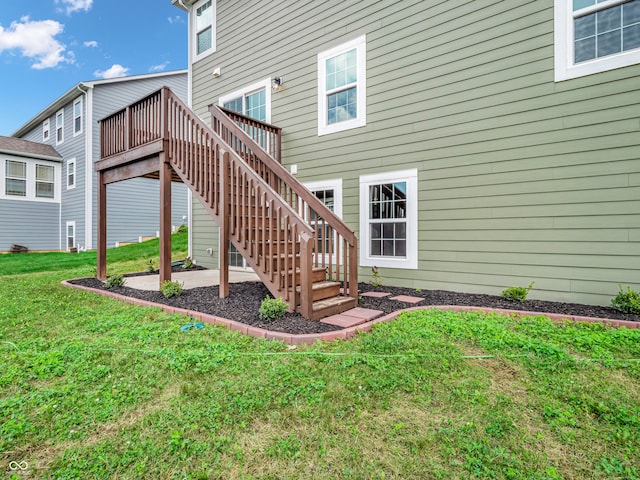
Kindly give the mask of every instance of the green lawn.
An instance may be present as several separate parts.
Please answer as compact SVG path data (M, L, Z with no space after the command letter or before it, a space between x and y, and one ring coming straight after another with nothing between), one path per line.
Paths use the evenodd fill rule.
M180 331L189 318L166 314L157 309L136 307L104 297L62 287L60 280L93 274L94 260L70 264L44 254L0 256L0 478L69 479L362 479L496 478L531 479L640 479L640 330L610 329L594 324L554 324L542 317L515 320L495 315L424 311L402 316L350 341L293 348L208 325L200 331ZM157 247L135 245L110 252L109 273L142 270L157 251ZM176 258L185 257L186 251L175 251Z

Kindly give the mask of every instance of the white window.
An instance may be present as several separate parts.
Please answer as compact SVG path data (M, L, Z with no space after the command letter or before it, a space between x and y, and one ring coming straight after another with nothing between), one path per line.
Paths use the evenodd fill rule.
M36 164L36 177L35 187L36 185L35 194L37 198L49 198L51 199L55 198L55 191L54 187L55 183L55 170L53 166L48 165Z
M304 186L319 199L323 202L326 207L342 219L342 179L333 179L314 182L310 182L304 183ZM318 240L318 251L327 253L330 251L329 242L329 225L323 223L321 215L316 217L307 219L312 227L316 229ZM334 252L332 256L334 262L336 261ZM334 245L336 239L334 234Z
M58 111L56 115L56 146L64 142L64 109Z
M418 268L417 249L417 169L360 176L360 265L367 266L413 269Z
M193 58L194 61L214 52L216 47L215 42L216 31L215 30L215 19L216 15L215 8L215 0L201 0L194 5L192 11L192 21L194 53Z
M362 36L347 43L318 54L318 135L323 135L358 127L366 125L366 77L365 73L366 61L366 37Z
M248 86L242 89L223 96L219 98L219 105L233 111L267 123L271 123L271 79L269 78ZM267 139L263 130L259 129L247 128L246 133L250 135L259 145L268 150Z
M27 163L19 161L6 160L5 167L6 167L5 180L5 195L10 196L27 197Z
M69 250L76 246L75 230L76 224L75 226L75 221L66 221L66 249Z
M22 160L5 158L0 163L0 198L23 201L60 202L60 163L30 159Z
M67 189L71 189L75 188L76 170L76 162L75 157L74 159L70 159L67 164Z
M555 0L554 26L555 34L555 80L560 81L640 63L640 0Z
M50 121L51 120L47 119L43 121L43 141L45 142L49 140L50 138Z
M74 117L73 126L73 135L75 136L82 133L82 97L80 97L74 101L73 108L73 119Z

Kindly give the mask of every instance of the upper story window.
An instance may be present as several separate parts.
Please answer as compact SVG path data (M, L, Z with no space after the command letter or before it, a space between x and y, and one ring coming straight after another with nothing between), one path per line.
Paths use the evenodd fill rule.
M8 196L15 196L26 197L27 193L26 181L27 177L27 166L26 162L6 160L5 167L6 165L5 182L5 194Z
M215 0L201 0L195 4L192 10L192 21L194 52L194 60L198 60L204 56L215 51Z
M60 168L58 163L32 159L24 160L4 159L0 164L0 178L4 180L0 184L0 198L34 201L53 201L58 202L60 198L59 189L56 185L59 181Z
M56 146L64 142L64 109L58 111L56 115Z
M360 265L365 266L372 266L411 269L418 269L417 228L418 221L417 214L418 197L417 184L417 169L366 175L360 176Z
M55 192L54 188L55 176L55 170L53 166L48 165L36 164L36 184L35 182L36 189L35 193L37 198L49 198L53 199Z
M43 142L49 141L50 137L50 121L51 120L47 119L43 121Z
M70 189L75 188L76 168L76 162L75 157L74 159L70 159L67 164L67 189Z
M347 43L318 54L318 135L323 135L366 125L366 77L365 73L366 59L366 37L362 36Z
M82 97L80 97L74 101L73 108L73 116L74 120L73 125L73 135L75 136L82 133Z
M640 0L555 0L555 80L559 81L640 63Z

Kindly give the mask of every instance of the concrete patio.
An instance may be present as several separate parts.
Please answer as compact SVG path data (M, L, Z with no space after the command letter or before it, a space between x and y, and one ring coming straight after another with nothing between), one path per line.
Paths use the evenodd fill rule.
M195 270L180 272L173 272L171 276L172 280L180 282L185 290L200 287L219 285L219 270L208 270ZM130 277L126 277L126 286L132 288L143 290L159 291L159 275L146 275ZM250 281L259 281L259 277L254 272L229 270L229 283L236 283Z

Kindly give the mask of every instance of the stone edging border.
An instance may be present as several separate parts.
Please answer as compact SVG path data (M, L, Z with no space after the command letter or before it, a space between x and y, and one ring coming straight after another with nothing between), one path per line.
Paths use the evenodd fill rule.
M447 305L428 305L420 307L413 307L399 310L359 325L340 330L313 334L291 334L263 329L220 317L195 311L188 310L134 298L98 289L72 284L65 280L61 282L63 286L92 292L139 306L161 308L166 312L189 316L202 322L226 327L254 337L281 341L289 345L312 344L318 341L332 341L338 339L346 340L361 332L369 332L375 324L390 321L398 317L401 313L430 309L437 309L455 311L479 311L487 313L496 313L504 315L527 316L545 316L553 321L571 321L580 322L603 323L616 327L640 328L640 322L548 313L479 307Z

